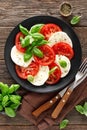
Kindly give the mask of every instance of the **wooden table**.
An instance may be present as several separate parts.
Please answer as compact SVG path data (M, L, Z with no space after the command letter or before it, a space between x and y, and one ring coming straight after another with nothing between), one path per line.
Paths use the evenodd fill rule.
M15 82L11 77L6 67L4 59L4 48L6 40L11 30L20 22L29 17L37 15L49 15L59 17L62 19L63 19L60 15L59 12L59 5L61 4L61 0L0 0L0 81L10 84ZM81 22L77 25L73 27L79 38L81 43L83 55L82 56L83 58L87 57L87 0L80 0L82 1L76 0L67 0L72 4L73 8L73 15L78 15L82 14ZM0 130L22 130L20 129L27 130L37 130L37 128L31 123L22 117L18 114L17 115L15 118L10 118L4 115L0 114ZM67 126L66 130L71 130L75 129L78 130L87 130L87 117L84 116L79 114L74 108L67 116L66 118L70 121L68 126ZM56 124L50 128L50 130L58 130L58 124ZM66 19L64 19L65 21L69 22L70 17ZM84 100L83 102L85 102Z

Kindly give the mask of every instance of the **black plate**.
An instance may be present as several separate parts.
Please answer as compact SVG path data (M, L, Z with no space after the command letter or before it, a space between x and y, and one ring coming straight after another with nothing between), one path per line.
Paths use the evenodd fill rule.
M81 62L82 53L81 52L81 46L78 38L72 28L67 24L63 21L57 18L49 16L34 16L36 17L32 17L23 21L23 22L20 23L26 28L31 29L29 28L35 24L42 23L53 23L57 24L61 27L63 31L67 33L71 39L73 43L73 46L75 54L74 58L71 61L71 69L69 73L66 77L61 79L57 84L53 85L49 85L45 84L42 86L38 87L34 86L27 81L28 80L23 80L18 77L16 73L14 68L14 64L11 59L10 55L11 51L11 49L14 45L14 42L16 34L19 32L19 28L18 25L13 29L8 38L6 42L4 53L5 60L6 64L7 67L9 72L15 81L21 85L22 87L26 89L34 92L45 93L50 92L59 91L65 87L73 80L75 75L77 72Z

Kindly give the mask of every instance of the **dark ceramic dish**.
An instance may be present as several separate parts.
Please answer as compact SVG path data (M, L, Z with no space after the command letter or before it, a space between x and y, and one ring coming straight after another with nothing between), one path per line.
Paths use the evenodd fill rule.
M57 18L49 16L34 16L36 17L32 17L23 21L24 22L21 22L22 25L27 28L30 29L30 27L36 24L41 23L54 23L58 25L62 28L62 30L68 34L71 39L73 43L73 48L75 53L74 57L71 61L71 69L69 73L66 77L61 79L58 83L54 85L50 85L44 84L43 86L37 87L31 84L26 80L23 80L18 77L15 71L14 64L11 59L10 55L11 51L12 46L13 47L15 43L14 44L16 34L19 32L19 28L18 25L14 28L7 39L4 52L5 62L8 70L11 75L16 82L18 83L24 88L30 91L41 93L46 93L50 92L59 91L66 87L74 78L76 74L81 63L81 59L82 55L81 50L81 46L79 40L77 36L71 27L63 21Z

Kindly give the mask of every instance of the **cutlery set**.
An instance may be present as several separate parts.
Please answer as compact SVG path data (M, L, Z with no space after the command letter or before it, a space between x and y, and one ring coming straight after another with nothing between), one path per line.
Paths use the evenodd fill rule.
M74 89L87 77L87 59L86 57L80 66L78 71L75 77L75 79L72 83L68 84L70 85L68 86L62 90L54 97L42 105L32 112L32 115L36 117L39 117L40 115L41 114L45 111L49 109L58 101L59 101L56 107L53 111L51 115L52 118L55 119L58 117L61 112L63 108L67 102Z

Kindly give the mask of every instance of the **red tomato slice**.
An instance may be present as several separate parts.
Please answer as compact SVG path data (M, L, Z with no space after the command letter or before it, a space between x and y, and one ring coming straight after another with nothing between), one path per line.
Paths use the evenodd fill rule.
M54 84L58 82L60 80L61 76L61 72L60 67L55 63L53 63L49 65L49 69L51 70L52 68L57 67L49 76L48 80L45 82L48 84Z
M35 61L41 65L46 66L52 63L53 61L54 63L55 58L55 54L53 50L50 46L46 45L43 45L38 48L43 52L44 57L43 55L43 58L40 58L36 56L34 56Z
M67 57L71 60L73 58L74 54L74 52L70 45L67 43L62 42L58 43L56 43L56 44L52 46L54 47L52 47L55 53L56 54L63 55Z
M19 51L24 53L26 50L26 48L24 48L21 46L20 37L23 37L24 39L24 35L20 32L18 33L17 34L15 40L16 47Z
M25 68L26 67L21 67L17 65L15 65L16 72L19 77L23 79L27 79L27 76L30 75L35 76L37 73L39 69L39 67L38 63L37 63L33 61L32 62L29 66Z
M44 35L46 40L48 40L50 36L54 33L58 31L62 31L60 27L59 26L55 24L49 23L50 24L46 24L41 28L40 33Z

